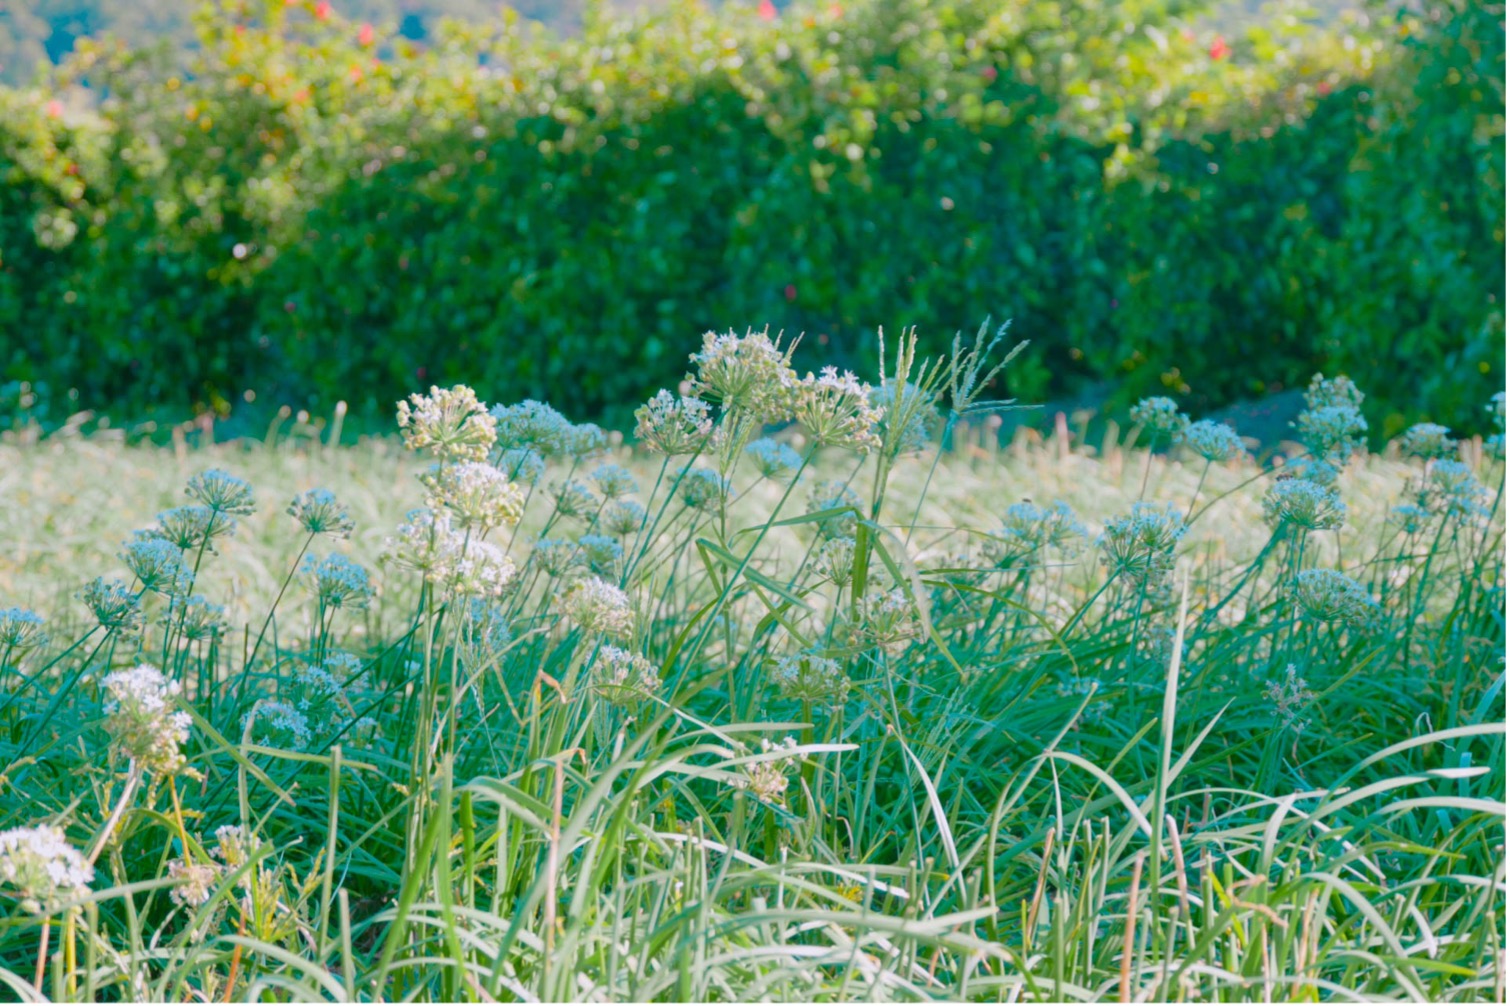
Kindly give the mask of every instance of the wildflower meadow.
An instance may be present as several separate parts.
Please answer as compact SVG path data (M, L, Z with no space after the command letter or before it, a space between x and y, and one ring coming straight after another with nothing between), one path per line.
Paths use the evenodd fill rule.
M1382 443L1364 418L1367 375L1316 375L1284 443L1266 446L1169 398L1145 399L1103 432L998 435L1015 352L990 325L929 357L911 332L879 338L876 373L794 369L791 344L762 331L707 335L691 350L686 381L645 401L628 431L577 422L545 401L485 402L471 386L429 387L396 404L392 431L349 446L309 421L222 443L139 444L98 423L8 430L0 448L0 996L21 1001L462 1001L829 1000L1136 1001L1505 1000L1504 394L1482 404L1486 438L1423 422Z

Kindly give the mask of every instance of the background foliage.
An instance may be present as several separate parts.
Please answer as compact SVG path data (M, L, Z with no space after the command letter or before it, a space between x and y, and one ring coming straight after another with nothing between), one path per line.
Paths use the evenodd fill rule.
M1198 409L1305 381L1317 369L1361 373L1398 412L1370 416L1385 436L1421 415L1476 430L1479 403L1504 383L1504 7L1456 0L1316 25L1282 12L1227 39L1191 20L1200 10L1177 2L855 0L776 9L675 3L630 17L588 8L579 35L561 38L517 17L437 26L422 46L403 37L396 19L370 26L337 3L238 0L205 12L187 72L163 52L86 42L46 87L0 90L0 351L4 379L42 381L92 407L227 407L246 388L312 408L387 403L418 382L466 379L491 399L547 396L585 415L628 404L681 372L687 333L763 321L806 336L806 351L863 366L874 353L874 326L918 325L930 350L990 313L1035 343L1030 366L1015 367L1011 392L1030 399L1116 386L1114 396L1173 390ZM75 83L103 100L73 101Z

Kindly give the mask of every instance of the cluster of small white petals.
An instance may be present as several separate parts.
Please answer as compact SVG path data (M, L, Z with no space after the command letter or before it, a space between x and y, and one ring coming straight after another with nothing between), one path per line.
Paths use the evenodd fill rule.
M766 423L782 422L791 416L791 392L795 379L787 354L763 332L749 332L743 338L730 333L721 335L708 331L703 337L703 349L689 358L697 367L696 375L687 375L694 394L719 402L726 410L739 409Z
M295 519L306 532L312 535L322 534L344 539L349 538L356 525L347 510L329 490L317 488L301 493L294 498L286 512Z
M652 698L659 691L661 680L654 664L643 655L610 645L601 646L595 659L592 672L592 687L594 692L607 703L624 708L631 708L642 704Z
M663 389L635 412L636 436L648 450L671 456L697 453L704 448L713 431L713 425L708 404L700 399L684 396L678 397Z
M86 896L94 876L93 868L67 840L63 832L56 827L44 825L0 830L0 887L16 897L25 911L50 915L63 903Z
M188 482L185 493L213 512L244 516L248 516L255 512L255 505L251 484L220 469L212 469L191 478Z
M1457 441L1451 437L1449 427L1434 423L1419 423L1409 427L1399 440L1401 452L1408 457L1416 457L1429 459L1453 457L1457 452Z
M919 636L922 629L916 605L908 592L900 587L866 595L861 598L858 605L859 620L854 633L857 642L889 649L899 648Z
M1059 501L1045 509L1026 500L1007 507L1001 527L986 538L981 547L983 557L996 565L1009 564L1045 549L1053 547L1072 552L1088 535L1068 505Z
M1262 501L1266 520L1276 528L1288 525L1309 531L1333 530L1341 526L1348 510L1336 490L1306 479L1290 478L1277 480L1270 488Z
M1310 619L1323 622L1339 622L1349 627L1363 629L1372 627L1381 611L1361 583L1347 575L1333 569L1312 569L1300 572L1294 583L1294 600L1300 612Z
M601 529L615 535L622 537L637 533L644 525L648 515L644 507L636 501L619 499L608 502L600 513L598 524Z
M1173 551L1188 530L1183 518L1173 506L1161 508L1151 503L1139 502L1134 504L1129 515L1112 519L1106 525L1098 542L1110 567L1117 573L1125 573L1147 581L1155 580L1173 568Z
M167 680L159 669L149 664L142 664L132 669L113 672L104 678L103 687L108 698L105 707L107 729L121 752L135 761L145 771L161 775L172 775L181 770L185 763L181 747L188 739L191 720L186 713L174 710L173 698L180 690L178 683Z
M783 696L800 701L829 704L842 703L851 683L838 660L811 653L798 653L784 656L777 661L771 675L771 680Z
M882 418L882 411L871 402L871 386L860 381L850 372L839 373L835 367L824 367L817 377L810 373L798 384L795 401L794 417L805 426L819 445L851 449L864 453L881 446L881 439L875 430Z
M486 463L469 461L442 465L419 476L428 491L427 504L431 509L449 511L458 527L486 532L495 528L517 524L523 513L525 495L502 471Z
M192 573L184 562L183 553L174 543L160 538L140 537L126 543L119 557L145 589L169 597L175 597L189 590L193 581Z
M488 413L470 387L458 385L446 390L432 386L428 396L415 394L397 404L397 421L406 445L412 450L427 450L444 461L484 461L497 439L496 419Z
M168 877L177 883L170 892L170 900L182 907L196 908L208 901L222 873L216 865L208 863L201 864L189 863L176 857L168 862Z
M1304 710L1316 697L1315 693L1307 689L1305 679L1300 677L1294 663L1286 666L1284 680L1268 682L1264 694L1275 706L1275 714L1280 723L1281 729L1302 733L1309 725L1310 721L1301 715Z
M45 645L49 637L44 629L45 619L29 609L13 607L0 610L0 659L8 651L14 656Z
M338 552L321 559L313 554L307 556L301 568L301 574L322 605L327 608L341 608L364 609L374 594L367 571L359 564Z
M560 604L562 612L585 633L600 633L611 636L625 636L632 630L634 615L628 596L616 586L596 577L586 577L572 581L560 595Z
M1184 444L1203 458L1214 463L1222 463L1243 455L1245 448L1241 438L1231 426L1211 420L1200 420L1190 424L1177 434L1177 442Z
M785 807L789 776L800 756L795 750L797 746L795 739L788 737L778 744L774 744L768 739L761 739L762 754L775 756L741 765L741 776L734 783L736 788L750 793L762 802Z
M1131 411L1131 417L1134 423L1141 426L1155 434L1173 437L1178 435L1190 422L1189 418L1181 412L1173 400L1166 397L1151 397L1139 401Z

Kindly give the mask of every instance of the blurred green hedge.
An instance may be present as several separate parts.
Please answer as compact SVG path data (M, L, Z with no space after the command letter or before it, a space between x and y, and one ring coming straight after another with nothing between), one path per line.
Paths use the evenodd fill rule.
M1194 410L1305 381L1316 370L1350 372L1370 391L1380 433L1426 415L1468 430L1482 426L1481 403L1504 383L1504 7L1459 0L1317 28L1281 11L1239 40L1192 28L1178 0L949 0L847 0L759 14L753 5L710 12L687 1L628 22L590 14L581 38L558 39L509 16L488 27L453 24L425 51L310 0L244 0L205 10L193 69L180 76L160 54L91 42L42 87L0 91L0 360L5 380L43 380L94 407L227 407L247 388L307 407L386 405L421 382L467 380L491 401L540 396L583 416L626 407L679 375L702 330L770 326L806 334L800 356L863 366L873 358L875 328L914 325L934 350L987 315L1014 318L1013 334L1035 344L1006 389L1027 400L1103 387L1115 403L1156 391L1181 395ZM104 98L90 106L68 99L75 83Z

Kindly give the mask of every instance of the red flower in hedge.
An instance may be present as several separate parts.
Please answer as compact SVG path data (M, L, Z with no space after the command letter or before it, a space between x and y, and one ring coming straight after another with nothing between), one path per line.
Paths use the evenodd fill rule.
M784 290L785 297L790 302L795 301L798 292L796 286L793 284L788 284Z
M333 9L328 0L319 0L314 9L314 15L317 20L323 21L329 18Z
M981 74L988 84L995 81L998 75L998 71L994 66L988 65L981 69Z
M778 12L771 0L761 0L757 10L757 14L761 19L769 21L774 20L777 16Z
M373 27L370 23L363 23L358 30L357 38L359 45L366 47L371 46L374 41L375 35Z
M1209 50L1210 57L1214 60L1220 60L1229 56L1232 50L1221 35L1217 35Z

